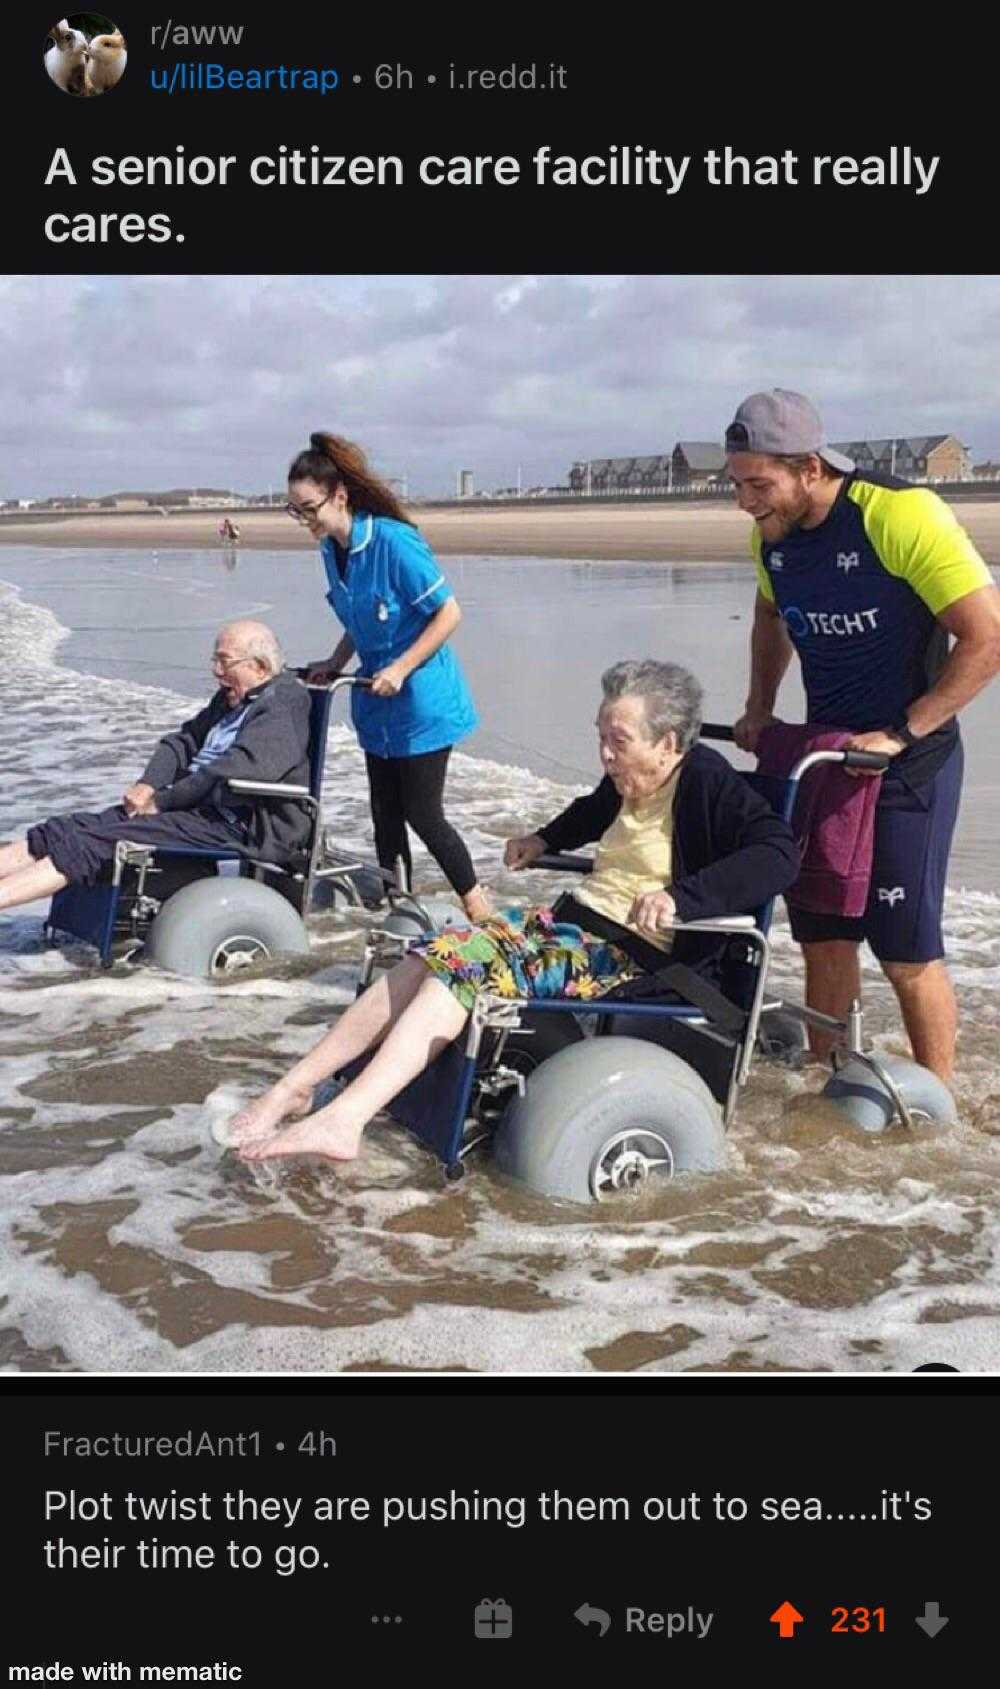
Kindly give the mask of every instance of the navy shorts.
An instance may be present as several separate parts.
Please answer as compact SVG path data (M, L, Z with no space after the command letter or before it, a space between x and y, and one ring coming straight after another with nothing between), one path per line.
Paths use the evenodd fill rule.
M27 830L26 841L29 852L36 860L48 856L57 870L72 884L94 885L105 865L113 861L117 842L126 839L145 846L182 848L186 845L221 850L238 850L247 842L244 828L230 824L218 811L180 810L153 815L129 817L121 804L99 812L74 812L49 818Z
M959 806L964 762L963 746L959 741L938 770L925 784L912 788L890 772L884 777L876 811L872 877L865 915L853 918L815 913L789 907L792 935L798 943L815 943L838 939L859 942L866 939L876 957L882 962L921 963L944 957L942 917L948 858Z

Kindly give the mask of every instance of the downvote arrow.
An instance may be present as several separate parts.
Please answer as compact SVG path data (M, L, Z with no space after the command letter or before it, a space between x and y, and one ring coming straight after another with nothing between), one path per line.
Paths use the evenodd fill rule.
M929 1637L933 1638L951 1621L946 1617L942 1617L940 1613L940 1603L926 1601L923 1615L916 1616L915 1622Z

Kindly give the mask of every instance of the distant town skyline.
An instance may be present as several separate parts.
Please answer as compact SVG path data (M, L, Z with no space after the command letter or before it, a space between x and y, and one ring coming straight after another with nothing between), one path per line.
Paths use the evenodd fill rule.
M678 440L718 441L740 398L757 388L779 384L807 392L820 407L831 440L954 432L977 463L1000 455L1000 278L987 276L443 276L7 277L0 281L0 498L103 497L123 490L209 487L282 494L288 461L316 427L360 441L381 474L406 483L410 497L453 496L459 469L472 469L476 489L564 485L574 461L670 452Z

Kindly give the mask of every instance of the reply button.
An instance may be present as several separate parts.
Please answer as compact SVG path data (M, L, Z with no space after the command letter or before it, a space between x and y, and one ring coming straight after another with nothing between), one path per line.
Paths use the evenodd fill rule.
M626 1611L626 1632L630 1634L664 1634L667 1640L683 1636L690 1636L702 1641L707 1635L714 1619L714 1613L699 1613L692 1606L685 1610L670 1612L650 1611L637 1607L628 1607Z

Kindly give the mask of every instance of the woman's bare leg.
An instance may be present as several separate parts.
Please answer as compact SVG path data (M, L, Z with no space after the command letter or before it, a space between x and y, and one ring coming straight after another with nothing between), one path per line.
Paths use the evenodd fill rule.
M70 882L57 870L48 856L38 860L30 859L30 865L8 873L0 882L0 911L47 897L62 889Z
M19 840L0 847L0 878L4 878L17 871L30 866L34 860L24 840Z
M339 1162L356 1158L364 1129L373 1117L459 1035L469 1019L468 1012L443 982L422 968L424 977L406 1009L394 1024L367 1067L326 1107L280 1133L246 1142L243 1152L247 1159L258 1160L300 1154L320 1155Z
M348 1007L314 1048L288 1071L282 1079L232 1118L228 1126L228 1137L234 1145L271 1133L284 1118L304 1115L310 1108L314 1087L377 1043L407 1008L428 976L427 967L417 958L407 957L387 974L376 979L358 999Z

